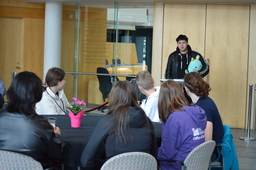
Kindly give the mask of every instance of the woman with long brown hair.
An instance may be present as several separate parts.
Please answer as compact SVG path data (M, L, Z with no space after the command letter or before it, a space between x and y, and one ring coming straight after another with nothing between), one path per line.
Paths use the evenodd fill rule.
M160 148L158 150L158 158L171 160L184 161L189 152L193 150L197 146L205 141L204 130L206 126L206 117L203 109L197 106L193 105L189 105L182 91L182 89L178 83L171 80L168 80L161 85L158 104L159 115L162 122L162 140ZM181 169L180 164L161 161L160 164L162 170L168 170Z
M144 112L140 107L138 103L136 92L134 86L130 82L126 81L118 81L112 89L109 95L109 109L106 115L100 119L95 128L82 154L81 158L81 162L82 166L86 168L95 170L100 169L101 165L108 159L118 154L126 152L139 151L149 153L156 157L157 149L156 141L154 133L154 129L151 122L148 118Z

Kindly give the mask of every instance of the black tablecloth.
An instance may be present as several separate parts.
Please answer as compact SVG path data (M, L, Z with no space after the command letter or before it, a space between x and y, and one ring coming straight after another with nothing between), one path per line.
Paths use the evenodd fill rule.
M61 129L61 134L62 138L65 143L64 152L64 161L65 169L70 169L75 168L78 164L79 166L81 154L85 146L88 141L91 134L94 128L94 127L102 116L97 116L89 115L85 116L82 120L81 127L77 128L71 128L70 124L70 120L69 116L65 115L48 115L43 117L53 117L57 118L56 125L57 126ZM161 138L161 124L159 123L153 123L155 130L155 134L159 145Z

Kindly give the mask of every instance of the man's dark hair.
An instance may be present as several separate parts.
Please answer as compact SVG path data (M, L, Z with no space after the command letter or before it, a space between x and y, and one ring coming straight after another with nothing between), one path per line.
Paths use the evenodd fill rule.
M188 39L186 35L184 35L180 34L176 39L176 43L177 42L181 40L184 40L188 42Z
M24 71L17 74L14 78L7 92L8 103L6 107L6 111L13 113L25 114L26 115L36 114L35 110L34 112L34 107L36 103L40 101L42 97L42 83L40 78L35 74L31 72Z

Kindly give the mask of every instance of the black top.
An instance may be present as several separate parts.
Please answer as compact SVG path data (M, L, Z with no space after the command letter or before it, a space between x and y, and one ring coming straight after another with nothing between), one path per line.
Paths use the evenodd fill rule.
M188 44L187 49L188 47L188 53L184 54L181 54L177 46L176 51L172 52L169 56L167 63L165 74L165 78L168 79L183 79L185 75L185 71L188 67L189 64L191 60L191 58L196 58L197 54L198 55L200 56L199 60L200 60L202 64L202 68L198 71L201 76L204 77L209 73L209 66L201 54L197 52L192 50L190 46Z
M95 170L101 167L97 167L98 161L100 158L104 160L103 162L112 157L118 154L126 152L138 151L143 152L149 153L155 157L157 156L157 147L156 140L154 132L154 128L151 121L147 117L142 109L138 108L130 107L129 110L130 114L129 119L129 124L128 126L129 132L125 133L126 137L126 144L127 145L123 146L120 140L117 136L115 128L113 129L114 125L112 121L112 115L108 114L101 118L95 127L87 144L82 154L81 158L81 162L82 166L88 168L86 169L91 169ZM147 123L147 122L149 122L149 127Z
M212 139L218 144L222 142L223 134L224 136L224 131L223 127L222 120L217 107L213 100L209 97L207 96L203 98L201 98L197 101L196 105L200 106L201 108L205 110L205 114L207 115L207 121L208 121L212 122L213 126L213 132Z
M2 110L0 113L0 149L10 151L16 152L27 155L42 163L41 164L45 167L49 167L55 165L62 157L62 152L61 150L62 144L58 142L60 138L60 136L55 136L53 128L44 117L40 116L36 114L27 116L22 114L14 113L10 113L6 111Z

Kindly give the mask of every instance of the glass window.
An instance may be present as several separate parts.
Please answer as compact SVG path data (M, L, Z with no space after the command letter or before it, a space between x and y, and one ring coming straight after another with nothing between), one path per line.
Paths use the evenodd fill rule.
M79 72L80 74L72 73L67 73L67 82L65 87L67 96L69 100L74 96L91 104L99 105L104 103L104 96L100 89L100 84L99 79L95 73L99 70L104 70L113 76L110 80L111 86L118 80L126 80L131 81L139 71L146 70L151 71L152 45L153 23L153 4L149 3L145 4L135 3L136 4L116 3L86 4L78 3L76 4L64 4L63 9L63 14L68 17L64 20L63 18L62 43L62 58L61 67L67 72Z

